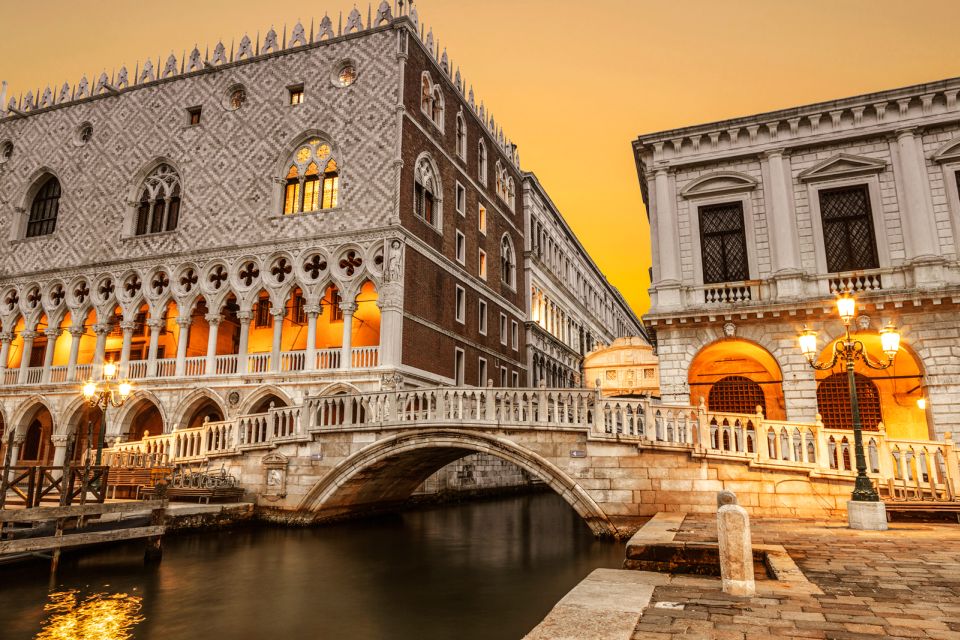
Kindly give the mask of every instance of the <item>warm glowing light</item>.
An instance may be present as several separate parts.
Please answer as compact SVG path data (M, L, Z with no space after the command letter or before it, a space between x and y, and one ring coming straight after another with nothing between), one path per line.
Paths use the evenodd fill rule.
M96 394L97 390L96 384L92 381L87 381L83 386L82 391L85 398L89 400Z
M131 383L124 381L119 384L119 392L121 399L127 398L131 392L132 388Z
M106 362L103 367L103 373L104 377L108 379L112 378L116 375L117 369L116 365L112 362Z
M855 317L856 310L856 301L850 294L844 294L837 298L837 309L840 317L846 325Z
M917 399L917 405L918 409L922 410L926 410L927 402L926 398L922 397Z
M891 323L881 330L880 335L882 348L885 354L891 359L896 355L899 349L901 335Z
M132 628L144 619L140 612L142 605L142 598L125 594L93 594L81 601L76 590L64 592L50 593L50 602L45 605L44 609L48 616L36 638L40 640L95 638L106 640L125 640L132 637Z
M811 329L805 328L798 338L801 352L806 358L811 359L815 357L817 352L817 332Z

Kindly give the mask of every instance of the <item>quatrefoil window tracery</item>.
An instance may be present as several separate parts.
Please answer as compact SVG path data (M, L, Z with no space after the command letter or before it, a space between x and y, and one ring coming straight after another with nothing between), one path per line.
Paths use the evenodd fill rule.
M229 278L226 269L221 265L217 265L213 271L208 276L209 280L212 285L214 290L219 290L224 282Z
M254 262L247 262L242 268L238 276L245 286L250 286L253 282L261 273Z
M362 258L358 255L356 251L349 250L339 262L339 266L347 276L353 276L358 269L362 266L363 262Z
M309 274L310 278L314 280L318 279L319 275L327 269L327 262L318 254L311 257L304 265L304 271Z
M62 285L58 284L51 290L50 295L50 299L54 307L58 307L64 299L66 294Z
M155 293L158 295L162 294L170 284L169 278L165 272L162 271L157 273L152 282L151 286Z
M78 303L83 303L87 298L90 294L90 290L86 282L82 280L77 286L74 292L74 297Z
M199 279L194 269L190 268L180 277L180 285L184 292L190 293L194 285L196 285Z
M286 278L292 271L292 267L288 262L286 258L279 258L274 264L271 269L271 273L277 282L280 283L284 282Z
M139 292L142 287L142 283L138 275L133 275L125 282L124 288L129 298L135 297Z
M109 299L113 294L115 290L115 286L112 279L108 279L104 280L98 288L98 292L103 300Z
M12 309L16 307L19 302L19 297L16 290L11 290L7 295L5 299L5 303L8 309Z
M27 300L27 306L31 309L35 309L41 300L41 295L39 287L34 287L28 292L26 300Z

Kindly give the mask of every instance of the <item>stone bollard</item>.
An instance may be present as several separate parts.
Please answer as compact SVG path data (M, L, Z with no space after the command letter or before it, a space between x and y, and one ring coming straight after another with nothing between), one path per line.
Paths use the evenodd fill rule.
M751 597L755 595L755 588L751 534L748 515L745 509L738 504L736 495L729 491L722 491L717 494L718 511L717 518L717 526L722 584L723 592L737 596Z

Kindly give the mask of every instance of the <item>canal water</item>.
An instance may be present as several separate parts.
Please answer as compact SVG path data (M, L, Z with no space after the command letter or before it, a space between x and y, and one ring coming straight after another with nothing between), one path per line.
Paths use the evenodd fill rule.
M163 562L153 566L142 565L142 544L123 545L85 554L64 564L55 584L50 584L46 566L0 567L0 639L13 640L32 638L116 639L125 638L176 640L200 638L231 639L518 639L535 626L564 594L596 567L620 567L623 557L622 544L596 540L577 514L556 494L544 493L406 512L367 520L309 529L254 527L222 532L171 536L165 540Z

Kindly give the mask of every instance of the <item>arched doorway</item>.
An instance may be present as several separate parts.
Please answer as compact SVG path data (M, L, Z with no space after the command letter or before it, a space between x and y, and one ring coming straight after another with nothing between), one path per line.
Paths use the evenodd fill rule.
M691 403L697 404L702 397L711 411L756 414L756 406L761 406L766 417L773 420L783 420L787 419L780 367L775 358L766 350L755 343L741 339L734 338L719 340L704 347L692 360L688 370Z
M16 465L48 465L52 463L54 452L54 448L51 438L53 431L53 419L48 409L42 404L25 414L22 427L25 439L19 450Z
M127 441L141 441L146 434L157 435L164 433L164 423L162 413L155 403L147 397L138 399L131 409L127 419L128 424L123 435Z
M287 406L287 402L283 400L280 396L271 392L266 394L251 405L249 414L256 414L265 413L272 407L282 407Z
M901 341L901 348L890 367L882 370L871 369L860 361L855 364L856 386L862 423L865 429L874 429L881 420L890 438L927 440L933 437L926 409L917 402L924 398L924 372L920 361L907 344ZM853 429L847 375L841 362L831 370L816 372L818 410L825 425ZM858 333L853 337L863 343L866 353L883 358L879 333ZM832 354L832 343L828 341L820 356L820 361L828 361Z
M103 415L100 409L85 404L77 413L74 419L73 434L73 447L72 460L79 462L83 460L88 450L93 456L99 444L100 433L103 423ZM105 442L103 446L109 446L110 442Z
M202 396L195 399L183 413L179 428L184 429L193 428L202 426L206 421L215 422L224 420L224 412L220 405L210 397Z

